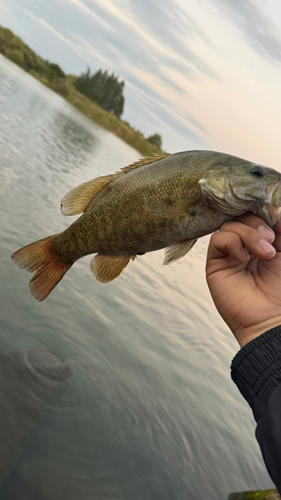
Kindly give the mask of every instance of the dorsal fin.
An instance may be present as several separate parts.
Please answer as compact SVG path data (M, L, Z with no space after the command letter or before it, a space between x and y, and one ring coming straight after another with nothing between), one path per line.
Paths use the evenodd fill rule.
M121 171L116 172L117 174L126 173L127 173L134 169L138 168L142 166L162 159L170 155L169 153L158 153L151 156L145 157L125 167L121 168Z
M68 216L83 213L94 196L103 188L116 177L116 174L111 174L109 175L100 177L81 184L70 191L66 194L62 200L61 205L61 210L63 214Z
M81 184L67 193L62 200L61 205L61 210L63 214L68 216L83 213L94 196L106 186L107 184L115 179L117 175L125 174L144 165L155 162L168 156L168 153L160 153L152 156L143 158L132 164L123 168L114 174L99 177Z

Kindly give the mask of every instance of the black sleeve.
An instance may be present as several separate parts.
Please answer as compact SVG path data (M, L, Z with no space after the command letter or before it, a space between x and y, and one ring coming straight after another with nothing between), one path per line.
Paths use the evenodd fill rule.
M272 479L281 494L281 325L266 332L257 338L250 342L238 352L232 362L231 371L232 378L238 388L253 410L254 417L257 423L256 434L267 469Z

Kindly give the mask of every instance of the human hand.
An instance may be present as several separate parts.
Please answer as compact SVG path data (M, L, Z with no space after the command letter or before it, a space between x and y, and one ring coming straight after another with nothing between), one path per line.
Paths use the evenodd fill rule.
M252 214L246 214L230 222L223 224L219 231L213 234L210 241L207 258L206 271L207 282L214 302L220 314L232 331L241 347L269 329L281 324L281 219L278 223L275 232L268 227L264 221Z

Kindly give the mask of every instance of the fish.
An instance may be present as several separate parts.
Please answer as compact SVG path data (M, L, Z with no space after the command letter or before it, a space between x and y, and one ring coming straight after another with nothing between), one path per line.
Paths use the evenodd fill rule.
M223 223L247 212L252 212L261 218L273 229L281 216L281 174L274 169L228 154L214 151L194 150L171 154L165 153L141 159L115 173L96 178L76 187L66 194L61 203L62 213L67 216L82 214L78 219L62 232L34 242L16 251L11 257L18 266L31 272L37 271L30 282L30 291L38 301L44 300L71 267L75 261L89 254L97 254L91 259L90 268L99 283L108 283L117 278L130 262L139 255L165 248L164 265L170 264L186 255L195 244L198 238L218 230Z

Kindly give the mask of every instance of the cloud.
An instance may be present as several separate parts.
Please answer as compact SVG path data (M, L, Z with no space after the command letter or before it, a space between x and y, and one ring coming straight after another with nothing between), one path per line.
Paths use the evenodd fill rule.
M131 86L129 93L134 94L129 96L128 103L134 103L132 108L128 105L131 116L136 117L133 123L137 124L137 128L139 128L140 118L143 114L146 117L145 130L152 130L148 133L153 133L156 129L162 133L166 128L167 133L171 134L171 130L177 131L182 137L181 143L185 145L187 143L195 145L197 147L208 148L207 137L207 132L190 113L178 109L162 98L158 98L157 93L153 95L147 93L145 86L142 88L138 85L138 81L136 78L135 86Z
M143 78L137 71L134 76L133 71L130 76L130 82L126 91L126 102L130 101L134 102L134 106L139 107L142 111L142 113L147 112L149 108L158 117L163 116L166 124L169 123L175 125L175 121L178 120L178 129L183 131L183 127L191 127L191 128L201 132L205 132L205 130L194 117L189 113L184 114L182 109L179 110L165 95L165 92L162 96L159 89L162 82L158 81L158 88L154 86L152 82L150 84L147 77L146 79L144 73ZM186 93L182 98L183 103L187 98ZM180 123L183 119L184 124Z
M116 55L115 61L121 66L124 62L130 62L135 66L165 77L160 68L165 65L183 72L192 79L197 74L214 76L215 72L189 45L189 40L198 37L210 45L211 41L201 31L193 19L174 2L170 0L159 3L152 1L148 2L132 1L122 2L122 9L110 0L68 0L80 10L92 15L91 23L83 21L83 34L78 30L80 38L84 35L90 41L102 52L107 59L112 59L112 53ZM98 18L103 20L103 24L96 22Z
M14 12L18 11L18 19L24 14L26 26L28 16L29 34L27 43L43 57L58 63L66 72L80 74L88 65L93 72L101 67L115 72L126 82L125 93L126 100L124 118L141 128L141 123L146 124L143 130L146 136L150 129L166 130L170 150L171 129L178 133L184 145L187 137L190 144L205 144L206 131L201 122L203 102L201 98L197 100L198 105L192 105L192 96L194 90L211 82L221 83L220 66L212 63L218 60L218 50L210 37L212 32L208 29L208 24L202 22L202 6L200 11L195 0L191 0L188 6L180 0L83 0L5 0L6 5L12 6ZM216 53L216 59L211 57Z
M160 46L168 48L170 55L169 65L179 68L183 71L189 67L190 72L197 71L203 74L213 74L211 67L198 55L196 51L191 49L190 41L194 40L198 38L207 44L212 45L211 41L203 32L188 10L185 10L173 0L163 0L160 2L157 0L151 0L147 3L140 0L130 0L130 7L132 12L142 27L145 26L157 41Z
M100 62L109 64L108 69L116 72L124 79L123 69L130 67L142 70L160 80L163 87L173 88L175 92L183 92L185 84L179 84L172 72L177 72L191 81L196 81L206 75L216 78L215 71L189 46L189 41L198 38L210 46L211 42L201 30L193 18L172 0L164 0L160 3L155 0L150 0L149 3L138 0L122 0L122 8L111 0L50 0L46 1L40 0L31 3L27 0L12 0L12 4L55 35L55 37L68 46L81 58L81 69L86 69L82 65L83 60L95 70ZM68 69L71 63L69 57L64 62L58 61L68 72L74 72L72 68ZM126 76L130 79L130 71L126 70ZM68 19L66 24L63 19ZM55 59L49 55L49 59Z
M257 53L271 60L280 64L281 60L281 39L278 31L276 27L273 23L259 8L256 1L250 0L213 0L214 4L219 7L219 16L222 12L233 22Z

